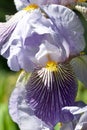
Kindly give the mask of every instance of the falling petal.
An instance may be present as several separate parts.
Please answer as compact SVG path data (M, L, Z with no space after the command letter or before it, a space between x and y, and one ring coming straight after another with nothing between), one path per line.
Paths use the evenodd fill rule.
M59 64L58 67L58 71L53 71L55 70L50 71L50 69L43 68L41 69L36 69L32 74L29 81L26 85L26 101L31 107L34 111L35 115L41 119L49 124L50 123L54 125L60 120L61 112L61 108L65 106L69 105L69 106L73 104L76 96L77 87L76 80L74 76L74 74L70 65L68 64Z

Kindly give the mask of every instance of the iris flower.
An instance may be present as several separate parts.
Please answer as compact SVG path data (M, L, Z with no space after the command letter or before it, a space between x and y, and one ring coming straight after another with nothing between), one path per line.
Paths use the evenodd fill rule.
M1 28L0 33L0 40L1 54L7 59L8 65L11 70L18 71L21 69L23 69L28 72L32 72L31 76L27 78L24 76L23 80L19 79L10 99L9 108L10 113L13 120L18 123L21 130L29 130L27 129L34 130L32 129L39 130L51 130L55 126L57 122L64 122L72 119L72 115L66 111L61 111L62 107L67 106L72 106L74 103L77 91L77 76L81 78L83 70L86 66L86 59L81 56L81 52L85 49L85 43L83 33L84 35L84 30L78 17L73 11L63 6L54 4L50 5L44 6L39 9L37 5L33 4L28 6L24 10L20 11L8 21L6 23L2 23L0 27ZM78 65L82 61L82 66L77 67L77 65L74 67L74 61ZM74 71L77 68L79 71L78 73ZM81 76L78 76L80 72ZM83 73L86 74L86 71ZM84 78L82 81L84 82ZM80 61L77 60L80 59ZM80 69L81 67L81 73Z

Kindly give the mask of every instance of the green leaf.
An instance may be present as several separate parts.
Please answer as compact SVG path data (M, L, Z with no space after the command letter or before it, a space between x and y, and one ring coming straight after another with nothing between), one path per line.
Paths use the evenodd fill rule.
M0 103L0 130L19 130L18 126L16 126L18 125L14 123L11 119L8 112L8 105L5 103Z

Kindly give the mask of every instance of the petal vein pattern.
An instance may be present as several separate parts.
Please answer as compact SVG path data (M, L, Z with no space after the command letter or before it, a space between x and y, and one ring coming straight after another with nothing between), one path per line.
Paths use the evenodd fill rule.
M28 103L29 107L34 110L35 115L44 121L49 124L50 122L53 126L54 125L59 121L62 121L61 116L61 108L67 105L73 105L76 95L77 89L77 85L75 77L71 67L68 63L66 64L59 64L58 67L58 71L50 71L49 69L45 68L40 69L40 68L35 70L32 74L29 81L26 85L25 87L26 89L26 102Z

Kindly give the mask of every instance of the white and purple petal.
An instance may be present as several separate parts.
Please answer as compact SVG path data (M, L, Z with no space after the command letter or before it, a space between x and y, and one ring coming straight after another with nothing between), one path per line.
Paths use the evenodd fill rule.
M11 35L15 29L17 25L17 24L22 18L26 12L27 11L22 11L24 10L21 11L17 13L13 16L6 22L0 23L0 51L3 47L3 45L6 46L3 44L7 44L6 43L9 39L11 36ZM9 44L9 43L8 42L8 44Z
M77 87L76 78L75 80L74 74L72 70L72 69L69 64L59 64L58 71L59 72L51 72L45 68L38 69L37 67L36 71L35 69L31 76L29 82L25 85L26 89L26 101L31 108L33 109L36 116L41 119L48 124L50 123L54 126L56 123L64 121L64 119L62 117L62 110L61 112L62 107L69 105L67 106L69 106L74 104L75 96L76 98ZM68 119L68 114L66 118Z
M44 123L44 122L34 115L34 111L26 104L25 99L25 89L24 87L26 83L25 79L26 75L26 73L22 72L22 73L17 82L16 87L13 91L10 98L9 105L9 112L13 120L13 121L17 123L20 129L21 130L34 130L32 129L37 130L53 130L53 126L49 126Z
M86 112L83 113L80 118L78 123L77 124L75 128L75 130L82 130L80 129L85 130L87 129L87 109Z
M2 51L2 55L3 55L9 60L8 63L8 64L12 70L18 70L14 67L16 66L10 66L14 64L13 62L13 60L15 56L18 61L18 63L17 63L20 68L18 69L24 69L28 71L32 71L33 67L32 62L33 64L37 63L35 56L38 52L39 50L40 44L45 43L52 44L58 48L60 51L61 49L63 53L62 56L60 58L62 62L63 61L61 58L62 57L63 58L64 56L64 61L67 60L68 59L70 55L75 55L79 53L83 50L85 46L83 34L83 29L79 19L78 20L78 16L76 16L74 12L67 8L63 6L57 5L51 5L47 6L43 6L41 9L37 9L30 12L27 12L17 25L9 40L7 44L3 46ZM12 53L11 49L15 52L15 47L17 50L17 46L19 50L18 44L20 44L20 51L19 53ZM19 61L20 59L20 55L18 54L21 54L21 62ZM14 45L14 49L13 47L10 47ZM22 52L23 49L23 54ZM8 55L6 54L9 53ZM28 65L28 69L27 67ZM32 69L31 67L32 65Z
M55 32L60 33L61 39L61 43L69 54L71 55L75 55L77 54L85 48L84 34L84 30L80 20L76 14L71 10L65 7L60 5L61 6L55 5L51 5L49 6L45 6L43 9L45 13L46 13L53 23L53 27L55 27ZM55 41L59 41L57 40L58 36L56 36L55 39ZM56 42L58 45L59 43L60 42ZM54 45L55 43L54 41Z
M45 18L41 13L38 8L38 10L36 10L32 12L31 13L27 12L21 21L18 23L16 28L15 29L8 42L8 44L4 45L1 51L3 56L9 60L8 63L8 64L12 70L18 70L14 67L16 66L10 66L14 64L13 61L15 61L11 58L17 57L16 58L18 61L17 65L18 63L20 67L20 69L22 68L26 70L26 69L29 71L30 69L29 70L28 69L30 67L31 69L32 70L33 67L31 68L32 61L34 62L33 64L36 62L35 57L36 52L38 52L39 48L39 46L43 40L47 39L46 37L50 34L48 33L53 33L52 29L50 28L51 24L51 21L50 20ZM26 60L24 63L23 61L26 59ZM21 63L20 60L20 56L21 58ZM22 65L22 64L26 64L27 65ZM24 67L25 66L27 66L28 68ZM18 49L17 50L17 51L14 50ZM30 62L31 59L31 64ZM8 53L9 51L9 55ZM24 30L26 31L23 31Z
M39 50L36 54L35 57L37 61L38 64L42 66L42 67L46 65L47 62L49 62L49 60L53 61L57 63L61 63L65 61L67 56L66 57L66 53L63 47L62 46L60 47L59 48L54 45L49 43L46 41L44 42L46 43L44 43L39 46Z
M17 46L12 45L10 48L9 52L12 54L8 57L8 62L7 60L8 66L9 66L11 70L17 71L21 70L19 69L22 68L26 71L30 71L34 69L32 68L34 68L36 64L34 66L34 63L30 61L30 57L31 55L29 55L29 54L25 49L20 46L20 44L17 44ZM32 55L32 60L33 60L33 56Z

